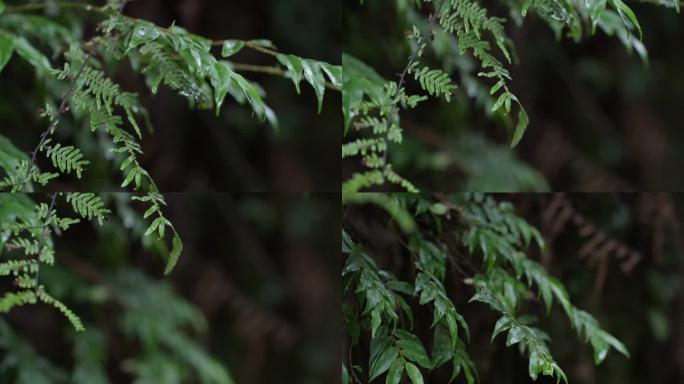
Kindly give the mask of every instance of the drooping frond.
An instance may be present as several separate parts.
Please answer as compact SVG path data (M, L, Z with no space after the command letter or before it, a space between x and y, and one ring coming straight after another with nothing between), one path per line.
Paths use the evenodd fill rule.
M41 286L37 291L37 299L42 302L49 305L54 307L62 313L69 321L73 327L77 331L84 331L85 329L82 322L79 317L64 304L47 293L46 293Z
M33 290L23 290L25 291L13 292L9 292L4 294L0 299L0 312L5 313L16 307L28 304L36 304L36 297Z
M164 273L169 274L175 266L183 249L183 243L178 233L173 225L163 214L161 208L166 205L164 198L160 193L151 192L142 196L133 196L132 199L150 204L150 206L143 215L145 219L156 216L145 231L145 237L157 233L162 240L165 236L167 226L171 229L172 233L171 249L169 253Z

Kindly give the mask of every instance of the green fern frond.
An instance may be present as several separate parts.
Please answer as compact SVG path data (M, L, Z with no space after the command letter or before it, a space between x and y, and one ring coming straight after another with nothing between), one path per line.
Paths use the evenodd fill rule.
M44 303L52 306L59 310L69 321L73 327L77 331L84 331L85 329L82 322L80 318L63 303L50 295L44 291L44 290L41 286L38 290L37 295L38 300ZM35 296L33 300L35 301Z
M150 204L150 206L143 215L144 220L154 215L158 216L150 223L143 236L148 236L156 232L162 240L165 236L167 226L172 232L171 248L164 273L169 274L174 268L177 263L183 248L183 243L180 236L171 222L165 218L161 210L162 206L166 205L165 199L161 194L154 192L150 192L142 196L133 196L131 200L138 200Z
M66 201L71 204L74 211L82 217L88 219L97 218L100 225L102 225L107 214L111 213L110 209L105 208L105 205L101 198L93 193L67 193Z
M342 187L342 201L344 202L347 198L352 196L361 190L384 184L385 179L382 171L376 170L370 170L368 171L356 173L348 179L343 182Z
M424 67L420 70L414 69L413 72L415 79L420 82L421 88L428 92L431 96L444 96L444 97L448 103L451 99L452 91L457 88L452 82L448 74L438 69L431 69L428 67Z
M7 245L8 249L23 249L25 254L30 256L38 254L40 252L41 244L38 240L32 239L31 240L24 238L17 238L10 241Z
M350 157L360 155L365 155L369 152L384 152L386 148L386 144L385 141L379 138L370 138L368 139L358 139L349 143L345 143L342 147L342 158Z
M22 273L31 273L35 272L37 268L37 264L35 260L8 260L0 263L0 276L5 276L12 275L16 276Z
M16 293L12 292L5 293L0 299L0 312L5 313L16 307L28 304L36 304L36 296L33 290L24 290Z
M52 145L46 145L42 148L46 151L46 154L51 160L54 166L62 172L71 173L73 170L76 174L77 178L81 178L84 166L90 163L89 161L84 159L83 153L77 148L73 146L63 146L59 143Z

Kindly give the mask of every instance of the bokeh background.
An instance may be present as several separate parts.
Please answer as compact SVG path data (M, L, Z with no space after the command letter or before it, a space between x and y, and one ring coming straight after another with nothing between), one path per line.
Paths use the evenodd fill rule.
M247 78L260 82L267 94L266 101L279 117L280 128L277 133L266 123L259 122L248 108L226 101L218 118L210 111L191 110L185 98L162 86L157 96L150 95L141 78L125 64L118 69L115 78L126 90L138 92L144 105L148 107L156 133L144 135L142 165L150 171L161 190L170 192L195 191L243 192L248 191L337 191L339 187L339 156L341 117L339 110L341 99L340 92L327 91L321 114L316 111L316 97L310 86L302 85L302 95L297 95L290 79L247 72ZM270 39L283 52L340 65L341 2L302 0L281 1L271 0L250 1L194 0L133 0L124 9L125 14L168 26L174 22L194 33L214 39ZM0 125L2 132L20 148L29 152L34 148L45 125L37 112L44 104L44 90L38 88L32 69L20 59L10 61L0 77ZM112 164L102 157L89 135L73 135L82 129L65 121L59 128L68 135L62 139L69 141L74 140L93 163L82 181L65 180L63 185L55 184L54 189L117 191L120 180ZM274 65L274 59L245 49L230 59L251 64ZM86 37L93 33L92 28L101 18L81 11L74 11L69 13L89 22ZM8 5L29 3L32 1L5 1Z
M548 333L551 339L549 348L571 383L586 384L684 383L684 234L682 224L684 209L684 194L512 194L495 196L499 200L512 202L518 214L541 230L548 248L544 253L531 252L529 256L540 262L550 274L563 281L575 306L593 313L603 328L625 343L631 355L629 359L612 350L601 365L595 367L592 348L578 338L562 310L555 305L548 316L541 300L532 299L521 308L521 313L537 316L540 328ZM460 267L447 267L446 291L469 325L471 337L466 347L477 368L481 383L519 384L530 383L527 358L522 356L516 347L506 348L504 337L499 336L491 343L490 338L498 316L484 304L467 302L474 293L473 287L462 280L473 276L464 275ZM373 256L381 268L392 271L400 280L410 281L409 257L405 251L406 238L383 210L371 205L349 207L344 215L343 228ZM415 299L409 302L413 309L415 324L431 324L433 315L430 308L421 307ZM425 376L426 383L446 383L451 375L451 366L447 365ZM352 349L353 361L365 363L368 358L368 345L364 342ZM433 330L417 326L413 330L430 349ZM440 236L447 241L449 223L444 223L441 233L424 233L426 237ZM458 258L461 250L454 241L450 246L450 257ZM540 378L537 383L556 383L548 378ZM462 375L454 383L466 383ZM370 336L362 335L361 340L367 340Z
M103 226L82 224L54 237L56 253L55 267L41 267L41 282L51 294L63 301L82 318L87 332L75 334L66 319L53 308L42 305L29 305L14 309L0 319L0 381L4 383L200 383L221 383L215 378L216 364L227 369L238 384L277 383L307 384L338 382L340 377L339 267L337 258L340 215L338 198L319 194L295 194L273 197L257 194L167 194L167 216L174 224L183 239L184 251L177 266L169 276L163 276L165 254L152 237L140 238L147 225L140 218L143 207L128 205L126 194L103 194L114 212ZM56 211L66 216L71 209L61 201ZM35 194L30 197L37 202L49 201L49 195ZM9 277L1 282L2 293L11 287Z
M396 170L426 191L536 191L545 190L570 191L683 191L684 181L679 175L682 162L682 118L684 51L680 48L684 34L684 18L672 8L654 1L629 1L643 28L643 44L648 52L648 62L643 61L636 51L629 52L618 38L599 32L578 42L565 37L557 38L548 25L534 15L528 15L520 26L515 23L506 6L495 2L486 4L490 14L507 18L506 31L515 46L516 63L509 66L513 78L511 91L519 97L530 116L531 123L520 145L512 151L508 147L511 134L510 123L498 116L488 116L492 101L484 82L477 79L478 65L470 56L460 56L454 42L437 35L435 42L439 55L428 49L424 62L449 72L460 87L451 103L432 100L401 114L405 143L390 146L390 158ZM404 34L416 20L426 19L429 6L421 12L414 12L408 1L397 0L380 4L376 2L345 2L343 50L370 65L386 79L395 81L411 53ZM358 159L343 162L346 177L359 168ZM409 92L420 92L414 81L409 81Z

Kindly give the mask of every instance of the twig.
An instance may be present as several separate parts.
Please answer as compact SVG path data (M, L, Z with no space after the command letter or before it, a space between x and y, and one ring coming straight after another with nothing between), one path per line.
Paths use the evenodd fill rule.
M248 64L236 63L232 63L231 65L234 69L238 71L251 72L264 73L279 76L286 78L290 78L288 72L279 67L275 66L265 66ZM325 83L326 88L333 90L340 91L339 87L327 81Z
M36 263L35 286L35 294L38 294L39 287L40 265L40 256L44 250L45 242L49 232L49 223L51 215L53 211L54 207L56 201L57 193L53 193L51 197L51 201L47 212L42 234L41 234L39 250L36 257L37 258Z
M105 7L95 6L88 4L73 2L64 2L52 3L48 3L42 3L28 4L13 6L6 6L5 13L17 13L44 9L49 8L59 8L66 9L70 8L75 9L81 9L89 12L106 13Z
M428 16L428 25L426 29L417 40L417 44L418 46L416 50L412 52L406 65L400 75L399 80L394 97L395 98L399 97L402 88L406 81L406 76L421 52L421 44L430 37L433 33L436 22L439 18L440 14L441 2L434 2L434 12ZM390 113L390 117L394 119L398 118L399 109L398 100L395 103L394 107ZM385 135L384 140L385 146L385 150L383 154L383 165L386 167L388 150L387 144L388 140L387 135Z
M28 166L25 178L21 190L25 192L24 188L31 178L31 174L37 158L37 154L47 139L53 132L56 128L60 120L61 115L65 113L68 109L67 105L68 101L75 91L77 81L86 67L88 59L93 55L90 51L84 59L83 64L76 76L71 79L68 90L62 97L59 108L54 116L50 117L53 119L47 129L42 133L38 144L32 152L31 161Z
M670 6L674 6L675 5L675 1L669 2L671 3L667 3L657 0L631 0L638 3L642 3L656 5ZM684 1L682 0L678 2L680 6L684 7Z
M74 9L84 10L83 11L108 15L116 13L103 7L80 3L70 2L58 2L56 3L44 3L28 4L16 6L6 6L4 13L17 13L42 10L49 8ZM265 47L251 40L244 41L244 46L254 50L274 57L279 55L280 53L274 50ZM211 40L211 46L222 46L226 40ZM117 15L129 20L137 21L137 19L121 14ZM168 32L169 28L157 26L157 28ZM125 1L122 6L126 4Z

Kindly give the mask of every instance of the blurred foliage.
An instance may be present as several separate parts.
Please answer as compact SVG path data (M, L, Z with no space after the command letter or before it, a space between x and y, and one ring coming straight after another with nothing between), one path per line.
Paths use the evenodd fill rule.
M171 194L167 196L169 213L185 240L184 256L171 275L163 279L158 263L151 255L161 255L160 243L142 235L146 227L137 208L128 205L129 196L115 193L103 195L113 208L110 218L102 225L82 225L54 234L56 264L41 267L40 280L46 291L63 302L82 318L85 331L75 333L68 322L47 306L39 304L15 308L0 320L0 381L23 383L106 383L113 382L158 383L261 383L265 382L304 383L332 382L339 378L339 321L335 306L337 291L333 284L338 265L328 255L336 251L336 225L339 221L338 202L333 198L322 196L302 196L266 197L258 195L196 194ZM35 193L31 198L41 202L47 197ZM1 291L5 292L11 285L3 279ZM64 201L57 204L58 211L68 207Z

